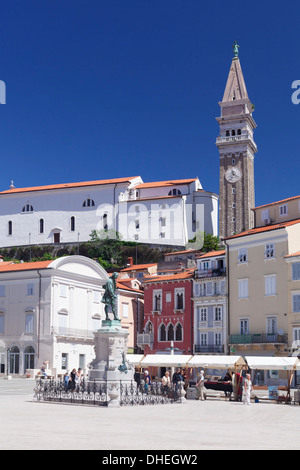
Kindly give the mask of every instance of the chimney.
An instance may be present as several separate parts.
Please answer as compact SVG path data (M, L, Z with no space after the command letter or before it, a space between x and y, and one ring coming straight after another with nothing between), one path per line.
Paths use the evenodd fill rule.
M129 267L133 266L133 257L128 257L127 266Z

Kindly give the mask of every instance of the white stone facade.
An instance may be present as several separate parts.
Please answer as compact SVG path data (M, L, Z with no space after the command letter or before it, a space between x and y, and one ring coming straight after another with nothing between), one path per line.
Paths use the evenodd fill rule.
M216 194L204 191L198 179L180 180L155 183L144 183L140 177L132 177L81 183L64 184L27 188L12 188L0 193L0 247L5 247L40 244L88 242L92 230L112 229L120 233L124 240L155 244L184 246L199 230L218 235L218 198Z
M86 373L88 364L95 358L94 346L95 342L94 333L101 325L102 321L105 317L104 305L101 301L104 290L103 285L108 281L108 275L100 265L91 259L80 256L68 256L53 261L13 264L0 263L0 372L21 375L25 374L27 369L39 370L43 363L48 361L48 372L55 376L79 367ZM7 359L10 366L7 370Z

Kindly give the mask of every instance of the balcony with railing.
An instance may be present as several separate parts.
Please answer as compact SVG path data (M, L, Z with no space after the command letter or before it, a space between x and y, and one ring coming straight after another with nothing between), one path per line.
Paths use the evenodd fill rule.
M224 345L218 345L213 344L209 345L194 345L194 354L224 354Z
M225 268L212 269L200 270L198 269L194 271L194 278L197 279L206 278L219 277L226 276L226 268L224 267Z
M151 348L153 347L154 339L154 334L152 333L138 333L137 336L137 346L142 348L143 349L146 345L150 347Z
M287 344L288 340L288 334L283 334L281 335L277 333L267 334L269 333L260 333L256 334L247 334L229 335L229 345L240 344Z

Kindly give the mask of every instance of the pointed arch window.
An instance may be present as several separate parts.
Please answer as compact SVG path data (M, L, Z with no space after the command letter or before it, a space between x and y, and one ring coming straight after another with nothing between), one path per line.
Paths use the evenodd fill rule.
M179 322L176 326L175 331L175 341L182 341L183 339L183 331L182 326Z
M173 341L174 339L174 328L173 324L170 323L167 328L167 340L169 341Z
M8 235L12 235L13 230L13 226L12 221L9 221L8 224Z
M166 328L164 324L165 323L162 323L159 328L159 341L166 341Z

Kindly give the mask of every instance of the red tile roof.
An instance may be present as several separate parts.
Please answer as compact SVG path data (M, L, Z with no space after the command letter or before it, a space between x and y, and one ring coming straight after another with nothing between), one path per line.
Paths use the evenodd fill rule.
M224 239L226 240L254 234L259 233L261 233L265 232L279 229L294 225L300 223L300 219L296 219L296 220L289 221L261 227L257 228L250 229L250 230L239 233L226 238Z
M118 183L129 182L133 179L138 177L127 177L125 178L118 178L114 179L100 180L85 182L70 183L62 184L55 184L51 185L41 186L22 188L14 188L4 191L0 192L0 194L13 194L22 192L41 191L49 190L64 189L80 187L91 186L95 186L109 184L114 184Z
M148 263L150 264L145 264L133 265L128 267L121 270L121 272L125 272L132 271L147 269L147 268L152 267L157 265L157 263Z
M225 250L215 250L217 251L213 251L201 254L198 257L197 255L197 259L207 258L209 257L220 256L225 255Z
M170 275L159 275L148 277L142 282L144 283L158 282L167 281L173 281L180 280L189 279L193 277L194 270L191 270L179 273Z
M278 201L269 203L259 206L258 206L253 209L258 209L269 206L273 205L280 204L290 201L300 198L300 195L296 196L295 196Z
M7 264L3 265L5 263L0 263L0 272L9 272L16 271L31 270L44 269L48 267L50 263L54 260L48 260L46 261L28 262L11 264Z

